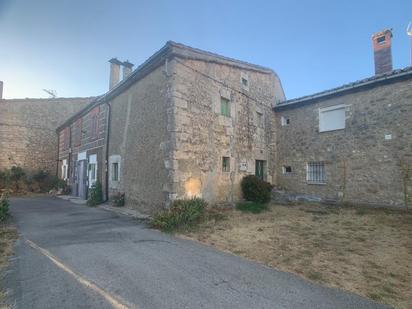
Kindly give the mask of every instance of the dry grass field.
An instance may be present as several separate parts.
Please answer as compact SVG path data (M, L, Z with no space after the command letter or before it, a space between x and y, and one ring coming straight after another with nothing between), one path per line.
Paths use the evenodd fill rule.
M189 238L270 266L280 270L297 274L309 280L350 291L383 303L392 305L396 308L411 308L412 300L412 212L393 210L361 208L342 208L318 205L299 205L289 206L271 205L268 210L258 214L243 213L237 210L222 211L227 219L205 222L196 230L184 233L183 237Z

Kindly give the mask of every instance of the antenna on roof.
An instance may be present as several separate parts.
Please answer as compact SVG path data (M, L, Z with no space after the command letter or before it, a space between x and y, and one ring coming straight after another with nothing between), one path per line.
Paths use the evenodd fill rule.
M411 44L411 67L412 65L412 20L408 25L407 29L406 30L407 34L410 38Z
M49 98L56 98L57 96L57 92L54 90L43 89L43 91L47 93L48 95L49 93Z

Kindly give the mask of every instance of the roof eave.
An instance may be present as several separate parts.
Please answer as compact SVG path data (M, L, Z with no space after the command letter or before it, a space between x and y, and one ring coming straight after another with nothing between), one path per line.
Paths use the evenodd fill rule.
M334 89L316 94L286 101L277 105L273 108L275 111L279 111L290 108L293 108L317 102L328 99L332 97L346 95L346 94L372 88L384 84L389 84L395 82L412 78L412 70L407 70L409 71L399 73L394 75L383 75L377 79L366 81L362 83L352 85L344 86L340 89Z

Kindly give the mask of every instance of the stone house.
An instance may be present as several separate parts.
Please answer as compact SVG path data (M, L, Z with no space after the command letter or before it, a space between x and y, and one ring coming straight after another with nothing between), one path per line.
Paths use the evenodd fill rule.
M393 35L389 29L372 36L376 73L373 77L319 93L286 101L279 77L273 70L172 42L168 43L134 71L131 63L110 59L110 89L68 120L57 129L59 137L59 174L72 186L73 194L85 198L91 185L97 181L102 182L105 200L120 192L125 192L127 205L149 213L168 205L175 199L200 196L210 202L230 203L241 198L239 183L245 175L253 174L286 191L286 199L307 198L326 201L401 206L409 198L407 192L412 192L410 181L405 178L412 159L412 68L392 71L391 40ZM121 70L124 78L120 81Z
M149 212L168 205L172 199L199 196L211 202L230 202L240 198L239 183L243 175L254 174L273 183L275 150L273 106L285 99L279 78L271 69L232 59L169 41L164 47L131 73L130 64L121 62L116 59L111 59L111 90L99 97L57 129L59 137L59 147L60 177L68 179L75 195L85 197L92 182L99 180L103 185L106 198L120 192L125 192L127 204L137 206L143 211ZM95 127L90 120L95 109L98 109L98 136L94 141L89 138ZM124 79L118 83L121 67L123 67Z
M287 190L290 199L303 198L317 198L328 201L361 204L386 205L401 206L405 204L406 193L412 194L412 183L405 178L408 167L412 173L412 66L402 70L392 70L392 62L390 49L392 34L387 30L376 34L372 37L374 50L376 76L319 93L279 103L274 109L276 128L276 185Z

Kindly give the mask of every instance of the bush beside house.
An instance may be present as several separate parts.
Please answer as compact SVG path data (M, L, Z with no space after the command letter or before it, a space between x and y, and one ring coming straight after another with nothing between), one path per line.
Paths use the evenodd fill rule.
M89 196L87 201L87 205L90 206L96 206L102 203L103 201L103 195L102 184L99 182L95 182L97 183L93 184L89 192Z
M241 182L241 188L243 196L246 202L241 202L237 203L236 208L241 211L255 213L259 213L267 208L266 204L270 201L271 197L271 193L272 187L270 183L264 181L257 177L253 175L248 175L243 178Z

